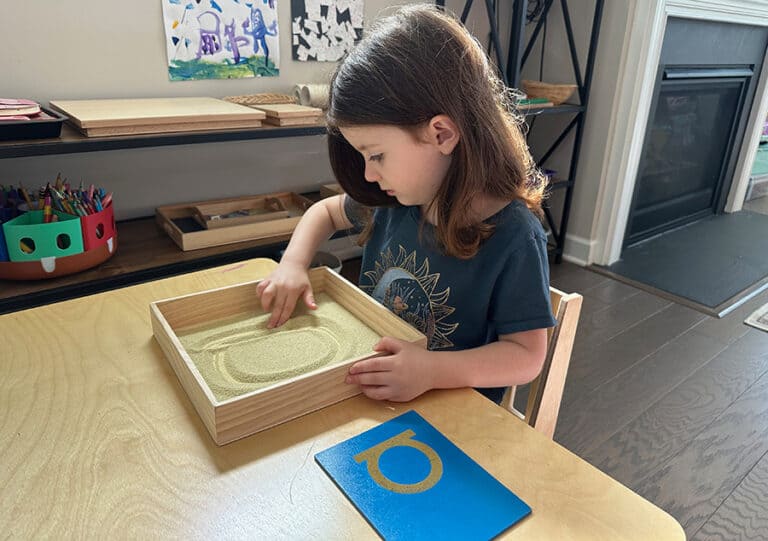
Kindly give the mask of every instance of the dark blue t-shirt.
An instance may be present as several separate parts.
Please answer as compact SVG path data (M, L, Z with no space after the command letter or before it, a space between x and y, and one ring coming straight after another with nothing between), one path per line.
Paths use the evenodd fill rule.
M373 216L374 225L371 237L364 246L359 287L427 336L429 350L463 350L477 347L496 341L500 335L554 326L549 293L549 273L545 234L541 223L523 203L514 201L486 221L495 224L494 234L482 244L477 254L469 260L444 255L433 240L434 225L426 224L419 235L421 214L420 207L375 208ZM352 223L360 225L360 206L349 197L345 197L345 212ZM496 402L500 402L504 388L477 389Z

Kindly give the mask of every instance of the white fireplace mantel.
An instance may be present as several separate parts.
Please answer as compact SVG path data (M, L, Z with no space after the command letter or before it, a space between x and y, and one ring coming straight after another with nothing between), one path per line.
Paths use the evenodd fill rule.
M622 58L618 73L617 88L606 144L607 151L604 159L593 231L594 244L589 256L590 262L606 265L616 262L620 257L653 94L655 79L668 17L708 20L758 26L768 26L768 2L760 0L634 0L627 24L627 34L622 51ZM768 62L765 62L758 84L754 104L747 126L726 207L727 213L741 210L749 175L759 141L760 129L768 111Z

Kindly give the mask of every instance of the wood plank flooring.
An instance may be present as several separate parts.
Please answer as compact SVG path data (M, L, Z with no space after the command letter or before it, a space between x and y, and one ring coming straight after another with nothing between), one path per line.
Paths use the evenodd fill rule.
M719 320L577 266L565 263L551 266L551 284L564 291L582 293L584 301L555 440L674 516L683 526L689 540L768 540L768 334L743 324L747 315L768 301L768 290ZM360 263L351 262L342 272L355 282ZM522 388L515 399L518 407L523 409L527 393Z
M552 285L562 290L580 292L585 300L563 399L555 440L673 515L683 526L689 539L700 540L768 539L768 334L743 324L744 318L768 300L766 291L722 319L714 319L569 263L552 266Z

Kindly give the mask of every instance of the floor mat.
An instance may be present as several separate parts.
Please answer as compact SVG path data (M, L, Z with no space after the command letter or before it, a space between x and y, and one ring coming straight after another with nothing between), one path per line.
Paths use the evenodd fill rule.
M749 325L764 331L768 332L768 304L766 304L751 314L744 322Z
M712 216L624 250L620 261L608 267L592 266L594 270L714 316L721 317L768 286L768 216L747 211Z

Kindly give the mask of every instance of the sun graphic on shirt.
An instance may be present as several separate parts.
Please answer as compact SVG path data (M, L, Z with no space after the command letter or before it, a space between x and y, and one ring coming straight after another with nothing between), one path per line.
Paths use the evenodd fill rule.
M455 308L446 304L450 296L450 287L436 292L440 273L429 273L429 261L426 257L421 265L418 265L416 252L407 253L404 247L400 246L396 257L391 250L381 253L372 270L365 272L363 276L369 280L370 284L361 284L361 288L407 322L425 334L428 340L429 350L453 347L453 342L448 338L456 329L459 323L448 323L444 320L454 312Z

